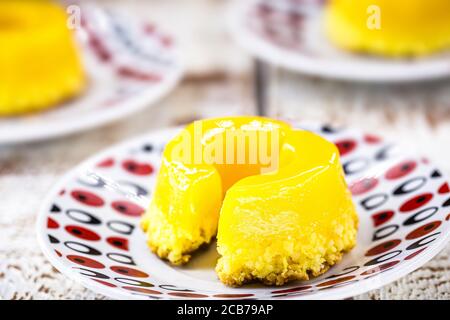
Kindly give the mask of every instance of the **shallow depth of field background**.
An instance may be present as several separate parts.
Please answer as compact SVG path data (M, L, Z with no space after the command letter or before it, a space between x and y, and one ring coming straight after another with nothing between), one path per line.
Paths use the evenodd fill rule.
M155 22L174 35L181 47L186 67L186 75L179 87L157 105L111 125L60 139L16 146L0 147L0 299L47 298L80 299L102 298L58 273L43 256L35 240L34 227L37 209L42 199L51 186L71 168L93 154L116 143L150 130L188 123L194 119L224 115L253 114L255 110L254 79L254 60L233 42L226 29L225 12L229 0L98 0L94 2L107 6L116 7ZM393 139L411 149L426 154L450 176L450 80L398 85L339 82L295 74L272 66L269 73L269 116L285 119L326 122L338 126L350 126ZM450 298L450 246L446 250L419 270L388 286L356 298L371 299L401 299Z

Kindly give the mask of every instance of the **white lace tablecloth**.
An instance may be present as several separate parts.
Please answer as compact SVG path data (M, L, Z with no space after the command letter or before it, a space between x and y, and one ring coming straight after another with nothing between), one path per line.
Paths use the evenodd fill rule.
M224 30L224 26L216 21L214 12L220 12L227 1L196 0L192 1L160 0L156 1L129 1L129 8L136 12L147 13L142 8L152 7L151 13L159 20L163 20L164 13L171 12L180 25L171 25L172 30L182 38L188 59L188 75L179 88L154 108L149 109L115 124L88 132L61 139L33 144L0 148L0 299L105 299L58 273L43 256L36 242L35 227L36 214L42 199L54 183L71 168L93 154L115 143L150 130L188 122L196 118L232 114L253 113L254 103L251 80L251 61L237 48L231 44ZM276 94L271 96L271 115L283 118L310 120L333 123L339 125L349 125L392 138L427 156L438 164L446 174L450 175L450 81L436 83L394 87L347 84L296 76L278 70ZM424 267L385 287L354 298L359 299L450 299L450 245ZM194 30L185 27L194 20ZM115 1L106 1L109 5Z

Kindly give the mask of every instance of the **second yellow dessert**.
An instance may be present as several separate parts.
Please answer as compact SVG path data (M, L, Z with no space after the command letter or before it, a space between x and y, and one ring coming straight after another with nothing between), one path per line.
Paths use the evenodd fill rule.
M67 26L67 16L63 7L49 1L40 1L24 0L22 1L0 1L0 116L11 116L46 109L74 96L82 91L85 85L85 75L71 30Z
M343 49L391 57L412 56L421 56L437 52L450 47L450 2L445 0L331 0L327 4L325 12L325 24L326 32L332 42Z

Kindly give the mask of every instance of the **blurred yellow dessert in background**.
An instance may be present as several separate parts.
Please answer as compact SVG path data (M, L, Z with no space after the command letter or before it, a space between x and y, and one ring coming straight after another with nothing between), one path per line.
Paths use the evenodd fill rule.
M337 148L333 144L310 132L292 129L289 125L280 121L257 117L229 117L194 122L173 139L166 147L150 205L142 221L148 244L155 253L175 264L185 264L190 258L190 254L203 244L210 242L217 232L217 248L220 255L216 270L221 281L228 285L236 286L255 280L268 284L280 285L291 280L304 279L321 274L341 259L342 255L355 245L358 219L344 177Z
M394 57L407 56L421 56L437 52L450 46L450 2L446 0L345 0L329 0L325 12L325 26L328 37L336 45L347 50Z
M46 109L55 105L80 93L85 85L85 75L71 30L67 26L67 16L63 7L49 1L37 1L25 0L23 1L0 1L0 116L11 116Z

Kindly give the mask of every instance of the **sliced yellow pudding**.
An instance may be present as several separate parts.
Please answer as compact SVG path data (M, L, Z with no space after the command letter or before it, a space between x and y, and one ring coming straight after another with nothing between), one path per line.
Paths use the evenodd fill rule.
M340 259L343 253L355 246L357 225L357 218L350 194L345 183L337 149L333 144L310 132L292 129L287 123L256 117L232 117L199 121L186 128L166 146L151 203L142 221L142 227L146 231L148 244L155 253L175 264L188 262L191 253L203 244L210 242L217 232L219 259L216 270L221 281L228 285L239 285L254 280L279 285L294 279L304 279L321 274Z
M450 2L446 0L356 0L330 0L327 4L325 15L325 26L327 34L332 42L341 48L353 51L364 52L388 56L417 56L429 54L450 47Z
M85 76L71 31L67 26L67 16L64 8L50 1L40 1L24 0L22 1L0 1L0 116L8 116L46 109L56 104L79 94L85 85Z

